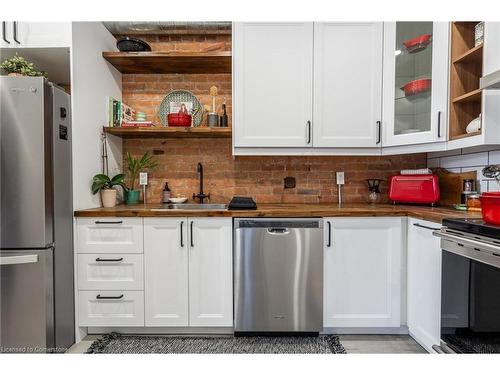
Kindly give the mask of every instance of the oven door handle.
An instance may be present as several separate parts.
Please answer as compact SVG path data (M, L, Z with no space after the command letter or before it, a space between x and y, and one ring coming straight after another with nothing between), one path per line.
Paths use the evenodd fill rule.
M443 240L446 240L454 243L459 246L456 248L445 248L444 250L451 252L458 255L490 265L497 268L500 268L500 245L497 246L467 238L438 231L434 231L433 234Z

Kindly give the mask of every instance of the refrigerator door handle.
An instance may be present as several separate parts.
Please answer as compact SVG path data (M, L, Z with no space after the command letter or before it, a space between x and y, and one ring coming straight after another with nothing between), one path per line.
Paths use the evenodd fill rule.
M21 255L5 256L1 256L0 259L0 265L10 265L21 264L38 263L38 255L36 254L30 254L28 255Z

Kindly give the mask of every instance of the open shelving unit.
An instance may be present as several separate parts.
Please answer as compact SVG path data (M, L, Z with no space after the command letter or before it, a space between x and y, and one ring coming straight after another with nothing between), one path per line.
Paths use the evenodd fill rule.
M112 65L123 74L218 74L231 73L232 69L232 56L230 51L214 51L212 52L103 52L103 57Z
M231 138L232 134L232 129L229 127L218 128L204 127L165 127L161 126L151 127L109 127L105 126L103 129L103 133L114 135L123 138L155 138L159 139L172 138Z
M480 21L469 21L465 22L452 22L451 29L451 56L450 79L450 105L449 128L449 139L454 140L478 135L482 132L467 133L466 128L469 123L480 115L482 104L482 91L479 87L479 81L482 76L483 68L483 44L475 46L474 41L475 27Z

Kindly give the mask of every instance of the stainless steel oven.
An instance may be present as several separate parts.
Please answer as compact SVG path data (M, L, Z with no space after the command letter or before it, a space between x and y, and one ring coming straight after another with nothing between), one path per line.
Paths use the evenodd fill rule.
M450 353L500 353L500 227L489 226L476 219L444 220L442 229L434 234L441 237L442 257L441 314L441 345L435 350Z

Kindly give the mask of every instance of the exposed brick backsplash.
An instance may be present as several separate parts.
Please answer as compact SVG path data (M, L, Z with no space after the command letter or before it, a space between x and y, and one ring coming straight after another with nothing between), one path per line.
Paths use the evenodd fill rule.
M210 192L212 202L226 203L235 195L251 196L259 203L330 203L337 202L337 188L335 182L335 171L345 171L346 184L343 189L344 203L364 203L368 191L365 178L381 178L386 181L392 175L398 173L401 169L426 167L426 154L375 157L353 156L322 156L264 157L237 156L233 158L230 139L178 139L156 140L125 139L123 145L124 150L137 157L147 151L157 153L156 157L160 166L151 172L148 189L148 203L159 203L165 182L168 181L173 193L186 196L191 200L192 194L199 191L198 175L196 171L197 162L201 162L204 166L205 192ZM284 189L283 179L288 176L296 177L296 188ZM383 200L387 200L387 181L382 185Z
M221 105L226 102L230 127L232 123L232 79L231 74L123 74L122 79L122 97L124 102L138 111L144 111L150 120L160 124L160 119L156 117L159 105L165 96L172 90L188 90L198 97L202 105L212 105L212 100L208 90L215 85L218 89L218 96L216 101L217 113L222 114ZM150 44L152 51L160 52L185 51L231 51L231 35L145 35L139 37ZM206 113L203 119L203 124L206 124Z
M204 165L205 179L205 192L210 192L212 202L227 202L235 195L251 196L259 203L298 203L337 202L337 187L335 183L335 171L345 171L346 184L343 189L344 202L363 203L368 192L365 178L381 178L385 180L402 169L426 167L426 154L376 157L315 156L279 157L252 157L244 156L232 157L231 139L178 139L156 140L124 139L123 144L124 155L128 152L138 157L146 151L158 153L159 167L151 173L148 191L148 202L157 203L161 201L161 192L166 180L174 193L190 197L199 190L196 166L199 161ZM231 74L123 74L123 101L137 110L146 112L150 120L159 121L155 116L160 103L171 90L185 89L194 93L203 104L211 104L211 98L208 93L211 85L217 86L219 94L217 105L219 112L222 102L226 100L230 127L231 123L232 95ZM153 51L231 51L231 35L178 36L140 36L151 45ZM296 178L296 189L283 189L283 179L288 176ZM383 199L387 201L387 181L382 184Z

